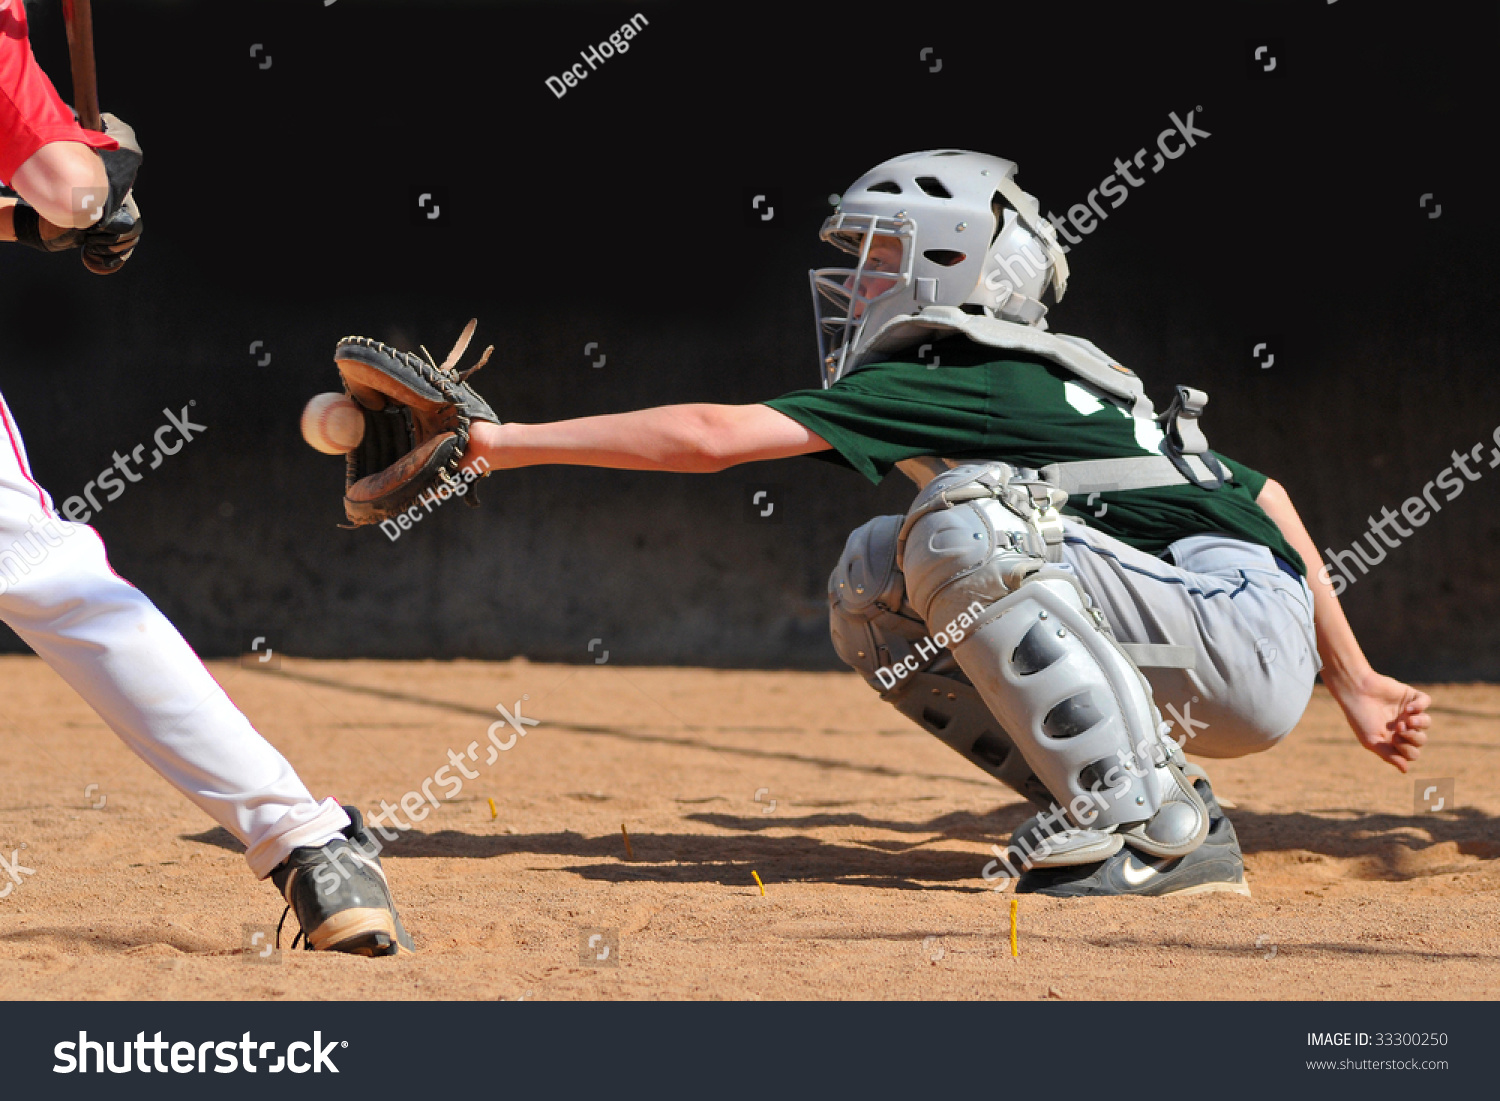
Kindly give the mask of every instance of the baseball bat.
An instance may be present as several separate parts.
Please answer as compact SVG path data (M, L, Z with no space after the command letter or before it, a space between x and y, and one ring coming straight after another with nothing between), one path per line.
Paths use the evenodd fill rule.
M79 116L80 125L86 129L102 132L97 84L93 39L91 0L64 0L62 4L70 56L74 104Z

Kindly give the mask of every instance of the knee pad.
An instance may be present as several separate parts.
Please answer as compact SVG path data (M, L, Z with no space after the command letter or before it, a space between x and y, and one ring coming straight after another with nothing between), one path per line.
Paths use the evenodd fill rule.
M836 653L901 713L987 773L1043 809L1049 802L1048 793L949 653L934 643L927 627L907 600L904 579L896 563L896 547L903 516L882 516L853 531L829 580L830 628Z
M896 563L896 547L902 516L880 516L851 532L839 561L829 579L830 629L836 653L873 687L882 692L891 686L884 682L901 669L900 679L926 663L915 656L916 647L927 635L926 626L907 603L904 579Z
M930 624L960 613L973 616L973 624L951 654L1047 791L1079 829L1122 833L1126 842L1154 855L1179 856L1200 844L1209 826L1206 808L1183 774L1175 744L1164 738L1147 682L1110 634L1103 618L1071 571L1048 565L1050 516L1061 502L1048 487L1034 494L1004 463L959 467L934 480L916 500L899 536L902 567L912 607Z

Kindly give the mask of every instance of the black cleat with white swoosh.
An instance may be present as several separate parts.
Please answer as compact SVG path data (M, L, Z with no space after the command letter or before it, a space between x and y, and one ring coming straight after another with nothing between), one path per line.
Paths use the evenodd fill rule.
M1156 858L1135 851L1128 844L1118 852L1100 863L1064 867L1028 869L1017 882L1016 892L1061 897L1155 896L1229 892L1249 897L1241 851L1234 828L1215 799L1207 781L1199 778L1193 784L1210 810L1210 830L1204 842L1192 852L1179 858Z

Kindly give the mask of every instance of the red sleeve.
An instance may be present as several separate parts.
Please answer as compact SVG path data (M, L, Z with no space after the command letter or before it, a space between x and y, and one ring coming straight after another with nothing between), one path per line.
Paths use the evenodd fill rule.
M119 144L113 139L81 127L38 65L30 48L23 0L0 0L0 180L8 185L16 169L45 144L58 141L74 141L102 150L117 149Z

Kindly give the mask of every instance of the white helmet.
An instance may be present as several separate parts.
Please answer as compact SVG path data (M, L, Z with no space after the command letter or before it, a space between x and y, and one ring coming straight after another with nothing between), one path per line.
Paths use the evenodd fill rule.
M861 354L894 319L910 317L931 306L961 307L975 313L1045 329L1043 295L1050 286L1054 302L1063 299L1069 270L1053 225L1043 217L1036 201L1012 181L1018 167L1008 160L962 150L935 150L904 155L882 163L852 184L820 231L821 239L858 258L855 268L828 268L810 271L824 387L861 365ZM871 266L870 249L877 235L897 238L903 247L900 265Z

